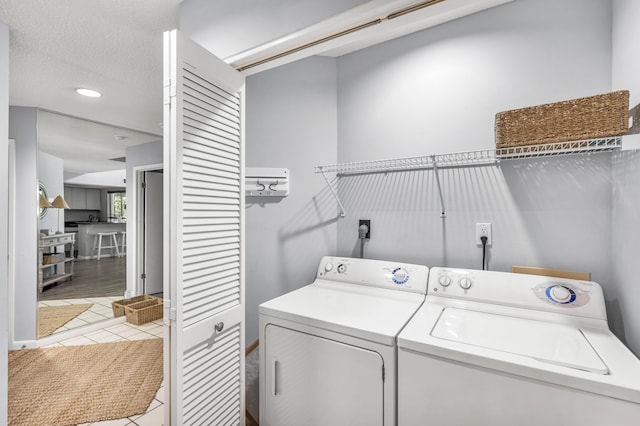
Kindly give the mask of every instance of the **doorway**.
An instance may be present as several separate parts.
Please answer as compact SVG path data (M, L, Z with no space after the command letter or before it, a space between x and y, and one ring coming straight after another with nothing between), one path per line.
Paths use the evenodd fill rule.
M139 261L138 266L139 270L138 283L139 294L144 294L161 296L163 291L163 170L159 169L137 171L138 191L137 199L139 216L138 221Z

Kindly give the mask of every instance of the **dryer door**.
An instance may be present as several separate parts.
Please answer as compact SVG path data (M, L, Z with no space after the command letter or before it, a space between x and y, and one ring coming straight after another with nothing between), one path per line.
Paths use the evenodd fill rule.
M301 425L318 426L354 426L358 425L367 426L383 425L383 358L376 352L269 324L266 328L265 339L266 386L261 389L266 389L265 413L261 413L261 424L267 426L297 426Z

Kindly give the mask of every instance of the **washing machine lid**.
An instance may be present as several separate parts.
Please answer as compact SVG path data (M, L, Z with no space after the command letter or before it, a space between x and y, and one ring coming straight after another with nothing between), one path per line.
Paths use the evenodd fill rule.
M396 345L396 337L422 304L425 296L420 294L322 280L318 280L311 284L259 305L259 315L266 315L291 321L391 346Z
M434 337L514 354L526 356L548 363L604 375L608 373L608 369L579 328L557 323L550 323L489 313L446 307L430 333Z

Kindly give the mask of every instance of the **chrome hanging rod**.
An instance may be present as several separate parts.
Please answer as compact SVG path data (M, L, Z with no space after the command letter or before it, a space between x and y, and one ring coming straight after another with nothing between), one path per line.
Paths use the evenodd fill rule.
M423 9L445 1L446 0L429 0L399 10L391 13L384 17L375 19L359 25L317 39L294 48L288 49L267 57L244 65L236 66L237 71L243 71L281 58L307 49L321 44L344 36L382 23Z

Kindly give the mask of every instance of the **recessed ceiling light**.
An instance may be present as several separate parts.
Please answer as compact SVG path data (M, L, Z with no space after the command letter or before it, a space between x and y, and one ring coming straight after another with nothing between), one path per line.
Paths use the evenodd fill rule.
M89 97L93 97L96 98L101 96L101 93L94 90L83 88L75 88L76 92L81 95Z

